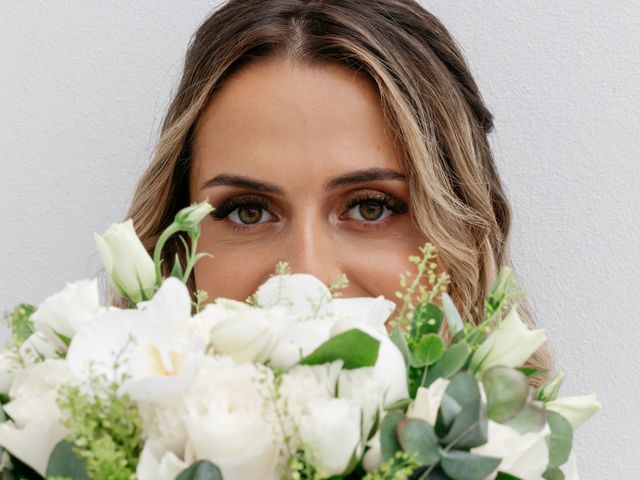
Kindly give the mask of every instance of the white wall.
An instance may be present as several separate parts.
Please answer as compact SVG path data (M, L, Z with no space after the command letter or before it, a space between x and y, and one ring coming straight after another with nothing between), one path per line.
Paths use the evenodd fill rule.
M492 140L500 170L514 208L512 250L516 270L537 311L540 323L549 330L557 361L568 375L563 394L598 392L605 410L576 433L582 479L639 478L640 358L638 350L640 194L640 2L582 0L513 2L509 0L475 1L423 0L423 4L444 21L461 45L497 123ZM0 0L0 305L4 310L21 301L37 303L69 281L93 275L101 267L91 235L123 217L135 182L147 162L166 103L175 84L188 39L216 2L202 0L138 2Z

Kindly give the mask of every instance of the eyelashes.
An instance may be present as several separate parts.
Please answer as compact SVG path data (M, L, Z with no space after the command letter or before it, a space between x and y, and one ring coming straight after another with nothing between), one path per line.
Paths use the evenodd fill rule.
M405 214L409 209L405 202L392 195L381 192L363 192L348 199L345 206L347 210L339 216L340 220L349 219L354 222L360 224L362 228L375 228L385 225L393 216ZM212 220L219 221L229 219L233 225L232 229L246 231L257 227L277 217L272 212L269 201L264 196L254 195L243 195L230 198L221 202L211 214ZM356 218L348 215L355 207L360 218ZM373 211L375 218L369 217Z

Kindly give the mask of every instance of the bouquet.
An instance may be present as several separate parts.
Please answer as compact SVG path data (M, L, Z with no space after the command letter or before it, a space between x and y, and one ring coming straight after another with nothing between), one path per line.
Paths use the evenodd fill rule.
M547 339L543 330L530 330L518 317L510 269L502 268L485 301L483 322L476 326L463 320L447 292L449 276L435 273L436 248L428 243L411 259L417 271L400 275L399 307L386 298L341 298L341 290L349 284L344 274L329 286L310 274L293 274L286 263L278 263L273 274L245 301L218 298L205 305L207 294L199 290L192 296L185 285L197 261L205 254L196 254L201 220L213 210L207 202L183 208L159 238L152 258L137 237L131 221L113 225L95 240L107 273L115 289L135 307L125 309L100 305L96 278L70 283L36 307L22 304L6 315L13 339L0 356L0 465L4 479L222 479L226 480L265 479L551 479L577 479L572 443L574 429L600 408L594 395L557 398L563 374L557 374L539 388L530 387L530 377L546 373L523 367L528 359ZM169 277L163 278L161 251L172 235L180 235L185 248L184 266L176 255Z

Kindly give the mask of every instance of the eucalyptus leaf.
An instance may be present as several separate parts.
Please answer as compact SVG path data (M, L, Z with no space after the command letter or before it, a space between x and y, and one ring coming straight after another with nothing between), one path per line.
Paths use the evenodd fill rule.
M380 443L383 462L390 460L394 456L397 451L401 450L401 446L397 434L397 425L400 420L405 417L404 413L400 411L393 411L386 414L381 424L380 431Z
M573 428L567 419L561 415L555 412L547 411L547 421L551 430L551 434L547 438L549 449L549 468L558 467L567 462L572 448L573 436Z
M451 336L455 336L458 332L462 331L464 327L464 323L453 301L449 295L445 291L442 295L442 300L445 316Z
M74 450L75 445L68 441L62 439L54 448L49 458L46 470L46 478L53 477L68 477L74 480L89 480L89 478L84 460L77 455Z
M516 416L510 420L504 423L512 427L522 434L530 432L537 432L544 428L547 418L547 413L542 403L535 401L528 401Z
M300 360L298 364L305 365L315 365L327 363L340 359L344 361L343 369L353 369L372 366L376 364L379 349L380 341L359 329L355 328L346 331L335 336L326 341L305 357Z
M175 480L223 480L222 474L218 467L209 461L199 460L180 473Z
M397 324L390 335L390 338L392 341L398 348L402 354L406 365L409 365L410 357L410 353L404 335Z
M416 459L420 465L435 465L440 459L439 444L438 439L431 425L422 419L414 418L402 418L398 422L396 427L399 441L403 451L415 455Z
M467 343L463 341L454 344L444 351L442 356L429 370L426 377L426 381L424 386L429 386L436 380L439 378L449 378L456 374L465 364L470 354L470 349Z
M415 346L411 360L411 366L416 367L430 366L440 359L443 355L444 351L444 346L440 337L437 334L432 333L422 336Z
M487 398L487 410L489 418L499 423L503 423L517 416L525 405L529 392L529 387L526 376L522 373L512 368L501 366L495 366L486 370L482 376L482 381Z
M557 467L552 467L554 468L549 468L543 473L542 478L545 480L565 480L565 476L563 472Z
M476 455L466 451L456 450L451 450L443 453L441 465L445 473L453 480L482 480L497 468L501 462L500 458Z
M475 378L467 372L460 372L451 379L443 397L453 399L461 408L460 412L454 418L449 429L446 429L442 408L438 413L436 424L436 430L441 438L441 443L461 449L477 447L486 443L488 430L488 418L486 414L486 405L482 400L478 383Z

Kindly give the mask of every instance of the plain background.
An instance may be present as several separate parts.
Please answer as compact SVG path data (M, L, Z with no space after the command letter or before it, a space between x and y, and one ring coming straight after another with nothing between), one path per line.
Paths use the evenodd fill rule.
M477 1L423 0L422 4L441 19L461 45L497 125L492 140L498 166L513 206L512 255L521 286L528 291L540 324L548 330L558 365L568 374L562 395L597 392L604 410L576 432L581 476L586 479L640 478L640 390L638 340L640 279L640 211L640 2L633 0L599 0ZM101 232L124 215L136 180L148 162L168 99L176 83L189 37L218 2L201 0L140 2L84 0L80 1L0 0L0 309L9 309L19 302L39 303L69 282L93 275L101 268L91 232Z

